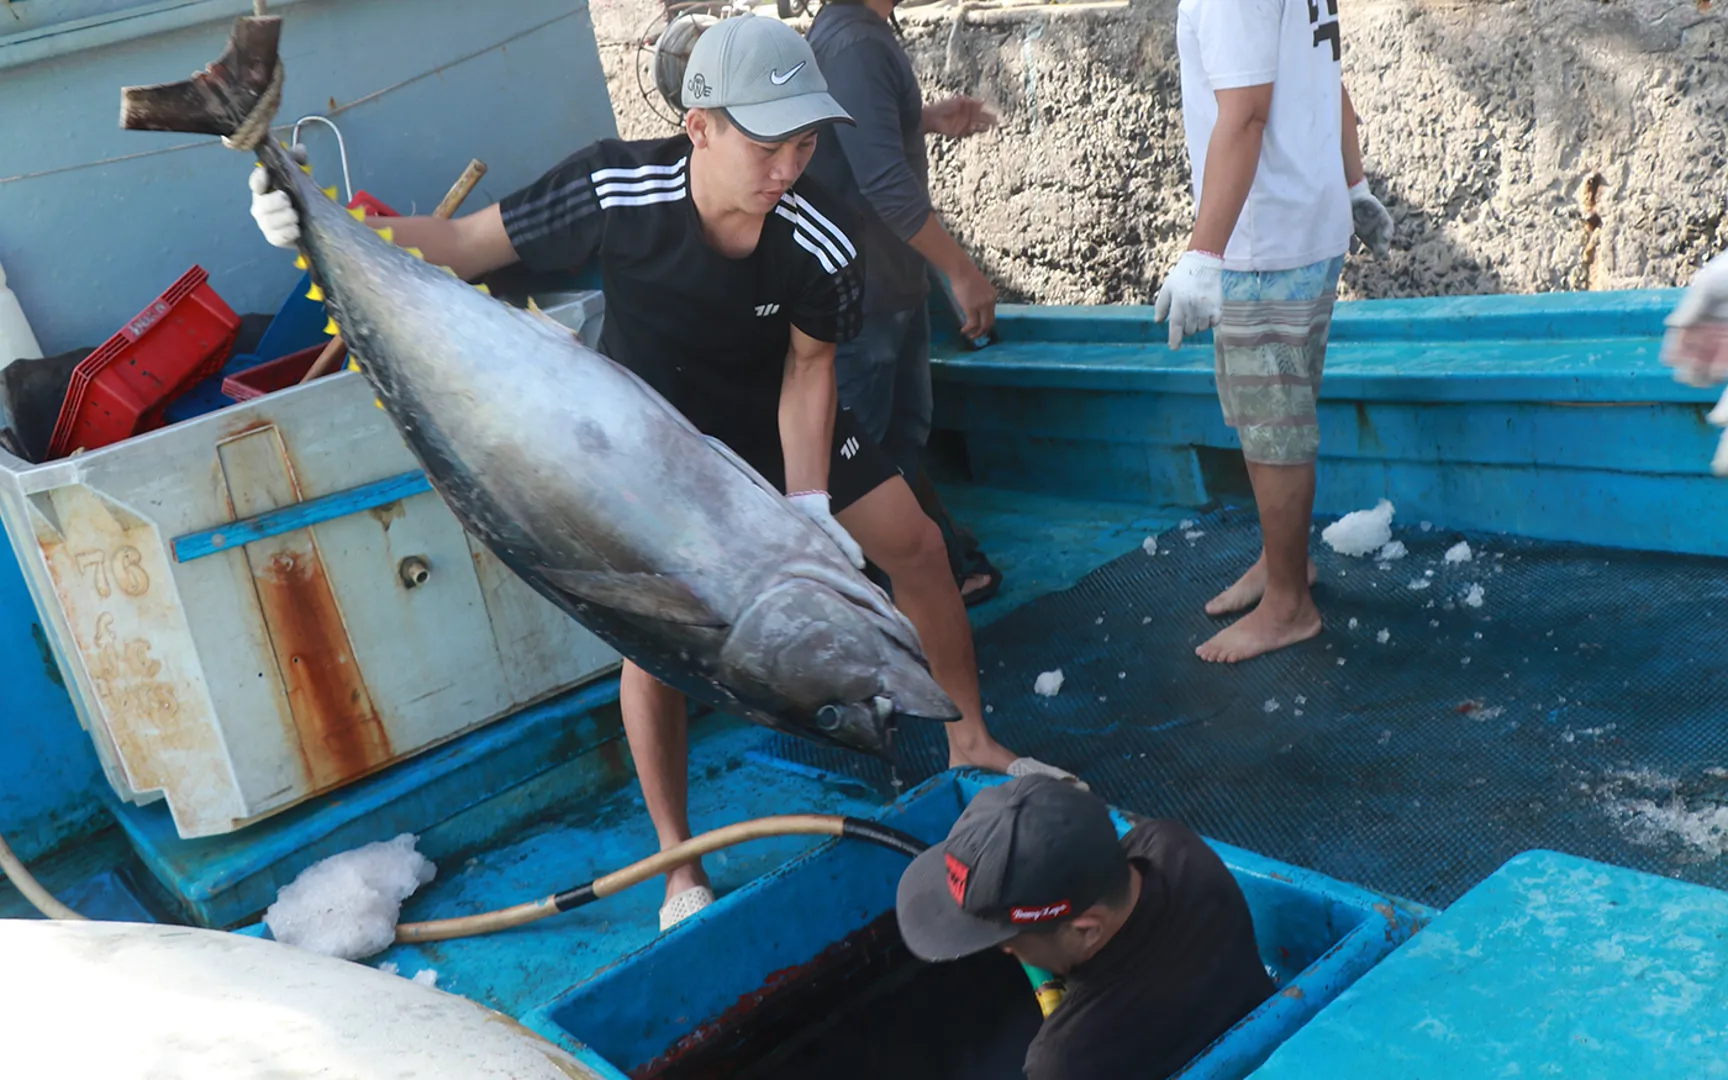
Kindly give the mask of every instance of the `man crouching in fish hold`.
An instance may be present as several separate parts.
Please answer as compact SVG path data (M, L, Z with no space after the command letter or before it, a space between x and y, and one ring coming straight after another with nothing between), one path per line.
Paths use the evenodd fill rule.
M860 329L861 277L856 247L838 202L802 176L823 125L851 120L832 99L803 36L775 19L743 16L724 20L699 38L686 71L684 134L659 141L601 141L572 155L536 182L485 210L460 219L392 218L393 239L470 280L518 261L535 270L567 270L599 258L607 304L602 350L645 380L702 431L726 444L778 488L861 568L867 555L890 576L897 604L917 628L936 680L963 714L947 727L950 765L1068 775L997 744L984 725L970 628L938 528L921 510L908 484L849 413L837 410L834 347ZM627 661L622 674L621 707L629 744L662 849L687 839L687 710L684 696ZM268 190L263 170L255 170L253 213L271 244L293 246L299 236L299 223L286 195ZM713 902L700 862L669 873L661 924L666 927Z

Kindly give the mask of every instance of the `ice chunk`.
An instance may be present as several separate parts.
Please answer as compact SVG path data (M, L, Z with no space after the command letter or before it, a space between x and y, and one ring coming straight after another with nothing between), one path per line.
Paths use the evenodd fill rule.
M1352 630L1357 629L1359 625L1359 620L1353 616L1348 622L1348 628Z
M1152 616L1144 616L1142 619L1142 625L1150 624L1152 620Z
M1382 547L1376 557L1379 561L1389 562L1404 558L1408 553L1406 546L1403 542L1394 540Z
M1428 521L1421 521L1419 525L1421 531L1425 533L1430 532L1433 527L1432 523Z
M1279 702L1275 699L1267 699L1263 705L1263 711L1269 714L1278 711L1281 707Z
M1395 512L1393 503L1381 498L1374 509L1353 511L1327 527L1322 533L1322 539L1338 553L1349 556L1362 556L1383 548L1391 539L1390 524Z
M438 973L436 969L428 968L416 973L413 977L412 981L418 984L429 987L436 988L438 981Z
M1426 589L1430 586L1431 582L1425 577L1412 579L1407 586L1411 591L1418 591Z
M435 877L435 866L415 849L418 837L405 833L389 841L378 842L334 855L307 868L282 890L263 918L276 941L325 955L354 961L380 952L392 944L402 902Z
M1384 644L1389 642L1391 635L1389 629L1383 629L1377 633L1376 638L1379 643Z
M1196 523L1193 519L1183 519L1179 524L1179 528L1185 531L1193 528Z
M1479 608L1483 606L1484 600L1484 590L1480 584L1472 583L1468 588L1462 599L1463 604L1472 608Z
M1142 544L1143 551L1149 556L1156 555L1158 550L1157 539L1155 535L1151 535L1146 537Z
M1204 531L1194 530L1184 532L1184 536L1188 541L1193 542L1206 535Z
M1304 695L1297 694L1294 699L1296 705L1304 705L1308 702Z
M1060 668L1042 673L1035 679L1034 692L1042 696L1053 697L1059 692L1064 682L1064 676Z
M393 962L386 962L379 965L377 970L385 974L394 975L399 975L399 966Z
M1471 561L1473 556L1469 544L1465 541L1462 541L1448 549L1444 556L1444 563L1449 564L1457 564Z

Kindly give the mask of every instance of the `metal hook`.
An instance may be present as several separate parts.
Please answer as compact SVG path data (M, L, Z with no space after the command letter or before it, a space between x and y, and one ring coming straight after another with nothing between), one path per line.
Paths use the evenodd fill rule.
M348 202L352 203L354 197L344 139L338 126L327 117L319 115L307 115L296 121L291 131L290 144L296 147L300 146L299 133L302 125L309 122L317 122L326 125L335 133L338 143L344 183Z

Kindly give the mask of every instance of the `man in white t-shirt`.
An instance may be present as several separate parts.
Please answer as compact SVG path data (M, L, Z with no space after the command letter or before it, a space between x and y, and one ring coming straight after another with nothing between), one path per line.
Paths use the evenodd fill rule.
M1353 232L1375 254L1386 254L1394 227L1390 216L1369 190L1362 168L1355 114L1342 85L1337 0L1181 0L1177 16L1183 107L1198 215L1190 242L1155 299L1157 319L1168 322L1170 346L1214 326L1217 386L1226 422L1239 433L1261 520L1263 555L1237 582L1206 605L1211 616L1253 610L1196 649L1202 660L1238 662L1316 636L1323 625L1310 593L1314 570L1307 553L1319 439L1316 404L1337 284Z

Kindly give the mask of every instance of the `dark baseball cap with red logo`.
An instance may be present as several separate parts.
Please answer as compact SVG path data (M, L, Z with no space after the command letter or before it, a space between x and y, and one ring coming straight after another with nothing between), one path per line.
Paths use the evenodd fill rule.
M927 961L954 960L1004 943L1028 929L1074 918L1101 900L1126 874L1127 860L1105 802L1070 783L1047 776L1027 776L981 791L959 817L946 839L918 856L903 874L898 887L897 914L902 936L913 954Z

